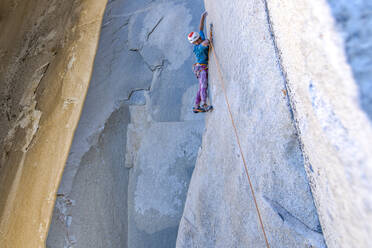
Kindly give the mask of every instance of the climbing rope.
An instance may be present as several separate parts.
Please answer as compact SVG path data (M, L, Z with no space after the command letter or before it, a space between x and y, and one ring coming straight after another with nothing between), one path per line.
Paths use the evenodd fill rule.
M248 170L246 162L241 146L239 137L235 123L232 113L227 95L223 77L222 74L219 61L218 61L213 44L212 39L212 24L210 27L210 41L209 54L212 49L213 56L217 67L217 68L220 80L228 110L229 115L231 120L235 135L239 149L240 153L244 166L245 171L249 184L251 192L254 202L261 227L267 248L271 248L270 247L266 234L261 215L258 205L253 187Z

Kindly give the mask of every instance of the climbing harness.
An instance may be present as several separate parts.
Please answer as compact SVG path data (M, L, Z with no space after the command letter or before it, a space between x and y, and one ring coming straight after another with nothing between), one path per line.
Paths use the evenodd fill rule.
M252 183L248 172L248 168L246 162L242 149L240 142L239 136L237 130L233 117L226 90L219 62L216 55L212 40L212 30L213 26L214 25L210 24L210 39L209 54L212 49L212 51L213 55L219 76L221 85L224 95L228 110L229 115L231 120L235 135L239 149L240 153L244 166L245 172L247 177L251 192L253 198L260 224L262 230L266 245L267 248L271 248L270 247L266 234L261 215L256 198Z
M208 64L195 63L192 65L197 66L206 66L208 69Z
M192 69L197 78L199 78L200 74L200 72L204 70L208 71L208 66L207 64L203 64L195 63L194 65L193 63Z

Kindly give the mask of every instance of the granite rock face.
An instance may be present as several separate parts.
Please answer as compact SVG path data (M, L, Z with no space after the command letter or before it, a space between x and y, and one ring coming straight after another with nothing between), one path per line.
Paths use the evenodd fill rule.
M370 23L371 4L367 1L350 2L344 1L269 1L237 1L234 6L223 1L206 2L206 8L209 13L209 22L213 22L215 50L219 59L244 152L271 247L371 247L371 167L372 163L370 150L372 137L370 118L370 54L371 50ZM177 247L265 247L239 154L227 116L216 67L212 58L210 73L215 110L206 120L207 129L203 137L202 150L199 155L190 186L177 240ZM308 187L304 167L310 182ZM316 208L312 202L310 187ZM319 217L320 225L316 217L316 211Z
M371 206L372 156L371 152L372 130L370 114L371 80L370 54L372 50L370 37L371 5L370 1L360 1L353 3L345 1L268 1L268 7L279 60L286 82L295 122L305 159L305 165L327 245L331 247L371 247L371 225L372 221Z
M91 73L99 35L100 28L106 1L82 1L32 0L28 1L4 0L0 4L0 115L0 246L5 248L10 247L40 247L44 246L54 205L55 196L71 143L80 115Z
M203 8L203 2L199 1L109 1L104 15L99 46L95 61L92 78L81 118L75 136L59 190L52 223L47 242L47 247L149 247L174 247L188 187L203 133L204 120L202 115L194 115L191 111L197 83L191 70L193 59L190 45L187 40L187 33L198 25L199 18Z
M368 0L353 1L339 0L213 0L110 0L105 9L106 1L4 0L0 5L0 105L0 247L97 248L115 248L266 247L235 135L229 118L221 83L224 83L270 246L274 248L308 248L371 247L372 221L372 154L372 106L371 75L372 41L371 37L372 5ZM197 28L204 5L208 12L207 25L213 23L214 47L218 60L212 56L209 67L210 93L214 111L205 115L190 112L198 84L190 68L194 60L186 35ZM216 63L221 66L222 76L221 80Z
M277 59L269 25L266 7L263 1L242 1L232 3L224 1L205 2L208 13L208 22L213 22L215 51L221 66L227 93L254 188L266 231L271 247L326 247L304 167L304 161L286 92L286 85ZM215 59L210 60L210 82L215 110L206 118L206 130L203 136L203 141L191 182L177 240L177 247L265 247L265 244L239 150L228 114ZM233 13L233 18L229 15L224 13Z
M199 121L175 122L147 123L148 127L144 127L145 119L139 123L131 124L128 132L135 137L137 145L136 151L130 151L135 147L128 149L134 156L126 161L134 168L130 169L128 192L129 196L128 203L128 229L128 247L175 247L176 237L189 183L195 164L197 151L200 144L203 127L203 123ZM143 139L137 140L139 135L143 135ZM133 143L128 143L128 145L133 145Z

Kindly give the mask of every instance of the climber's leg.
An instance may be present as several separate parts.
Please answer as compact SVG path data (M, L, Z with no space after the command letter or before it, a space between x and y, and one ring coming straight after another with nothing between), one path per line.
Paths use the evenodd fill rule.
M199 81L199 86L196 97L195 102L195 108L196 108L200 105L201 99L201 97L200 92L201 94L200 82L199 77L200 79L200 67L198 65L194 64L192 68L194 73L196 77Z
M208 70L206 66L195 66L194 64L193 70L199 82L199 87L195 101L195 105L193 109L194 114L195 113L204 112L212 110L212 107L207 105L206 101L207 101L208 78ZM200 106L201 102L203 106Z
M200 105L201 99L201 89L199 84L199 89L198 89L195 101L195 107L198 107Z
M196 113L202 112L199 105L200 105L200 89L197 94L197 96L195 102L195 106L193 108L193 112Z
M202 103L201 109L205 112L211 111L213 108L213 107L207 104L207 100L208 94L207 92L208 88L208 69L206 68L204 68L200 73L199 79L201 103Z
M201 97L200 93L201 93L200 83L199 82L199 86L195 100L195 104L193 108L193 112L196 113L202 112L201 108L200 107ZM198 68L199 70L198 66L194 65L193 66L193 71L197 79L198 78L199 80L199 73Z
M207 96L208 82L208 73L207 69L204 69L200 71L199 79L199 83L200 95L201 101L203 105L206 105Z
M193 107L193 111L194 113L205 112L204 109L201 108L200 105L201 100L200 93L201 90L199 88L195 102L195 106Z

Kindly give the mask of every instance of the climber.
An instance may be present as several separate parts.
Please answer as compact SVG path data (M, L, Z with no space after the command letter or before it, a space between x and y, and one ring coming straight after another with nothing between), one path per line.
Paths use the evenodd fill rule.
M205 38L204 31L203 33L205 17L207 16L207 12L204 12L201 16L200 24L199 28L199 32L192 32L188 35L188 39L194 46L193 51L196 57L197 62L193 66L193 71L199 81L199 87L196 98L195 102L195 106L193 108L193 113L206 112L210 111L214 108L206 103L207 98L208 78L208 60L209 44L209 40ZM201 102L203 104L200 106Z

